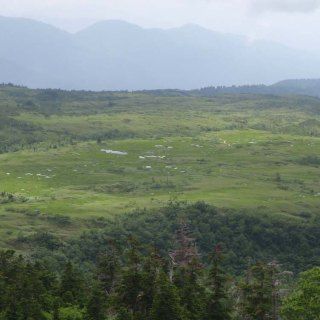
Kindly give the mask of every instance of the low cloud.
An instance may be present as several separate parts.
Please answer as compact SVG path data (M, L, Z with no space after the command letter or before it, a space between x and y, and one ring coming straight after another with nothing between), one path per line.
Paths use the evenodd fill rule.
M290 13L291 12L295 12L308 13L316 11L320 6L320 0L253 0L251 4L252 9L259 12L286 12Z

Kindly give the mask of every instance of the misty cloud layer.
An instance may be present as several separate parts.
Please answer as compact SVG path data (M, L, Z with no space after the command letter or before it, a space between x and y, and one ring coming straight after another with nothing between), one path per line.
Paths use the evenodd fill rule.
M23 17L39 20L72 32L78 31L98 21L105 20L123 20L149 28L171 28L190 23L199 25L219 32L244 35L253 40L260 39L265 39L282 43L301 50L320 53L320 4L320 0L22 0L0 0L0 16Z
M290 13L291 12L306 12L304 13L312 12L316 10L320 7L320 0L256 0L252 1L252 6L255 10L260 11L286 12Z

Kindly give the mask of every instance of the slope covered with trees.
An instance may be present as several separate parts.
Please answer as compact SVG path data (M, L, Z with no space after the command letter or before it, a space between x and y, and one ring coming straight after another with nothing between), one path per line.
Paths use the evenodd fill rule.
M125 246L120 249L116 242L109 242L109 246L96 259L96 263L91 272L83 273L78 266L70 262L66 262L60 272L51 272L47 262L29 261L16 255L11 251L0 251L0 319L59 319L63 320L76 319L105 320L110 319L129 320L127 319L177 320L276 319L302 319L317 319L319 310L319 268L314 268L302 274L295 286L291 272L282 270L276 262L266 263L259 262L250 264L241 277L233 277L227 273L222 264L224 256L221 245L216 245L213 249L207 264L203 264L187 228L183 225L178 229L173 249L169 255L161 256L153 246L142 246L133 238L129 238Z

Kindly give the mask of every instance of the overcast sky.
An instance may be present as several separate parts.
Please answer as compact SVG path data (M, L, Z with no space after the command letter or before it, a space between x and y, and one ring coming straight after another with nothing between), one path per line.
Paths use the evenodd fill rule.
M157 0L29 0L0 0L0 15L27 17L50 23L70 31L75 31L99 20L114 19L124 20L138 24L145 27L156 27L167 28L179 26L188 23L195 23L213 30L230 33L247 35L251 39L270 39L303 49L320 52L320 0Z

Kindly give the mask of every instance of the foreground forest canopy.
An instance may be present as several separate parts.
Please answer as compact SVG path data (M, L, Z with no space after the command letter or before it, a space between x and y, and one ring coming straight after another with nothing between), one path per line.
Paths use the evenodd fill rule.
M142 246L133 238L128 239L127 246L121 249L116 242L110 242L104 253L99 255L92 271L85 273L68 261L59 272L52 272L46 262L31 262L15 255L12 251L0 252L0 318L4 320L20 320L27 319L48 320L52 319L71 320L141 320L145 319L160 320L211 320L246 319L250 320L279 319L296 320L304 319L314 320L319 319L320 306L319 302L320 294L320 268L314 268L301 274L295 285L292 280L292 273L284 270L274 261L267 264L259 262L251 264L241 277L234 278L226 272L222 265L224 256L221 245L214 246L207 267L202 262L194 242L189 233L186 225L181 225L176 233L174 250L166 257L161 256L153 246Z
M210 308L220 311L211 319L276 319L281 314L284 319L316 319L318 300L312 305L299 305L302 293L310 283L312 296L319 300L320 230L320 100L314 97L290 95L284 96L216 92L211 89L196 91L102 92L35 90L3 84L0 89L0 246L3 250L0 255L1 319L207 319ZM199 254L192 253L194 259L172 266L172 253L182 248L196 247ZM177 234L184 224L191 244L182 244ZM194 289L193 311L189 311L186 293ZM275 276L287 275L278 287L274 287ZM160 306L170 301L171 306L164 310ZM257 291L261 284L266 291Z

